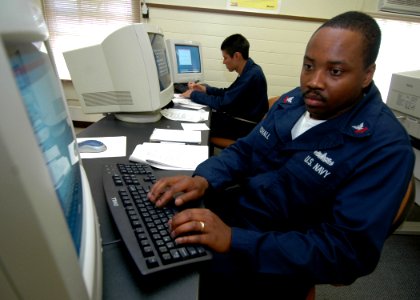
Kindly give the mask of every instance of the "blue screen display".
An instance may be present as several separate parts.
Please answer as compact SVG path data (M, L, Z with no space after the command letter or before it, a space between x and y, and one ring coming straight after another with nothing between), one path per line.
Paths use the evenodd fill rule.
M199 47L194 45L183 45L177 44L179 45L175 45L175 49L177 62L177 68L178 73L201 73L201 61Z
M83 200L79 159L71 125L62 95L60 83L55 73L48 55L40 50L35 44L27 43L7 47L9 58L19 90L22 96L35 135L42 153L52 181L69 227L76 250L79 255L82 233L82 204Z

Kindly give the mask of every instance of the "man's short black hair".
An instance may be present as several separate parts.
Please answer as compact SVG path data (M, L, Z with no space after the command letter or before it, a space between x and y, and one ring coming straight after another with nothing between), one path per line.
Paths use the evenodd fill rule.
M375 20L370 16L364 13L356 11L351 11L338 15L327 21L319 27L317 31L323 28L327 27L347 29L353 31L359 32L363 35L364 39L364 65L366 68L375 62L378 55L379 50L381 41L381 31L379 26Z
M247 60L249 56L249 51L250 45L248 41L245 37L240 34L233 34L225 39L221 45L221 50L226 52L229 56L233 56L235 52L237 52L241 53L243 58Z

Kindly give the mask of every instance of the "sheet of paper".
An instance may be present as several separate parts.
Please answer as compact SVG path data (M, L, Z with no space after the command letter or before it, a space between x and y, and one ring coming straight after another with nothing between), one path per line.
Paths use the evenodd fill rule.
M129 159L137 162L146 163L156 168L168 170L194 170L202 162L208 158L208 146L200 145L189 145L169 143L144 143L136 146L136 147Z
M185 130L189 130L202 131L209 130L209 127L204 123L181 123L182 128Z
M172 99L173 104L174 103L183 106L195 109L199 109L204 108L207 106L205 105L199 104L194 102L190 99L181 97L182 96L179 96Z
M105 144L107 148L105 151L98 153L79 153L82 159L98 158L111 157L122 157L126 156L126 142L127 136L117 136L115 137L95 137L81 138L77 138L77 143L87 140L96 140L100 141Z
M204 107L203 106L199 104L194 103L192 104L178 104L179 107L184 108L196 110L200 110Z
M150 137L150 141L169 141L176 142L191 143L200 144L201 142L201 133L200 131L196 131L169 129L163 129L155 128L151 136Z
M165 118L176 121L197 122L202 122L208 120L209 116L209 112L201 109L197 110L185 109L170 108L168 109L162 109L160 112Z

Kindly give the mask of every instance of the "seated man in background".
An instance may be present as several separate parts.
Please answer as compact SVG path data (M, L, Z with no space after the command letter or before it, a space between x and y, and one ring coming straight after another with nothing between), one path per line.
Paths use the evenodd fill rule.
M198 166L192 177L178 176L161 179L151 188L149 199L161 208L175 196L175 204L180 205L205 196L205 208L189 208L175 215L169 222L172 234L178 244L203 244L216 252L210 268L202 273L202 297L210 299L223 299L226 294L236 299L249 299L253 292L263 299L304 299L313 284L330 283L347 284L375 270L381 251L413 172L414 156L408 135L391 111L383 102L379 91L373 81L375 62L380 46L381 32L375 20L366 14L358 12L347 12L331 19L318 28L308 42L304 56L299 87L281 96L266 116L250 134ZM227 189L235 184L239 187Z
M188 98L197 103L206 105L215 110L212 114L211 121L211 136L222 137L235 140L248 134L264 116L268 109L267 88L267 84L265 76L260 66L255 63L249 56L249 43L247 39L238 33L225 38L221 46L223 61L230 73L236 71L238 75L237 79L227 88L218 88L196 83L189 83L189 89L182 94L183 97Z

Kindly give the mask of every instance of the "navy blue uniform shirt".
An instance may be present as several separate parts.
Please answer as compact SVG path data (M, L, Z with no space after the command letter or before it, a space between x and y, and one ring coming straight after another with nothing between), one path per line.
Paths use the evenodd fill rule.
M350 110L310 129L292 141L290 132L294 124L306 110L300 89L296 88L284 95L275 103L265 119L260 122L249 135L241 139L217 156L212 157L198 166L195 173L206 178L213 189L219 190L233 183L240 182L243 190L237 211L246 226L232 228L231 255L241 257L242 262L256 272L273 274L306 280L315 283L349 283L360 277L373 271L378 262L383 245L412 175L415 159L408 135L391 111L383 102L373 82L364 98Z
M251 58L249 58L241 75L227 88L219 88L208 86L206 88L206 93L195 91L191 93L190 98L194 102L205 105L220 112L224 112L234 117L237 117L251 121L259 122L264 116L268 109L267 82L264 74L260 66L255 63Z

